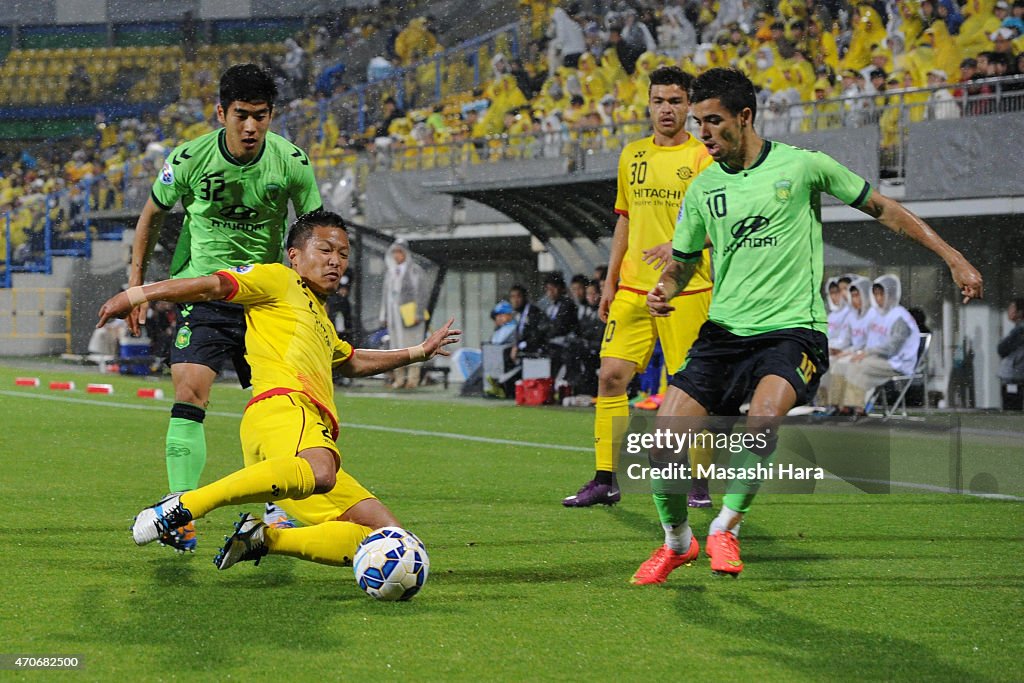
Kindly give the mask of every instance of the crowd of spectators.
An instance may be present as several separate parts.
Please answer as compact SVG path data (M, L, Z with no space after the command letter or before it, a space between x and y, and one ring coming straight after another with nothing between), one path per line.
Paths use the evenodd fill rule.
M405 169L496 158L564 156L570 143L589 149L619 149L623 140L644 134L648 73L660 65L674 63L694 74L712 66L733 65L746 71L762 91L761 123L767 136L842 126L879 125L884 153L894 154L907 122L990 113L1020 104L1005 96L997 100L986 77L1024 73L1024 0L969 0L962 7L954 0L891 0L851 5L833 0L644 0L582 1L521 0L523 38L514 52L510 35L500 35L470 53L444 54L443 31L426 7L382 1L364 12L341 11L321 17L287 43L283 53L264 57L265 66L275 73L283 97L275 112L275 129L305 149L319 166L354 165L358 154ZM49 147L43 153L0 161L0 212L11 211L14 242L24 248L24 234L48 211L58 211L65 229L87 201L94 210L129 205L159 168L160 156L179 142L214 128L215 77L223 64L183 63L183 97L149 120L98 121L95 135ZM374 41L381 53L368 67L368 78L384 78L407 68L404 91L381 88L379 102L354 100L351 88L365 77L348 71L342 55ZM88 72L76 74L67 98L73 102L88 95ZM46 206L48 193L68 188L62 207ZM443 82L441 102L425 96L436 91L438 75ZM931 85L932 92L910 89ZM124 179L139 178L138 188Z
M544 278L542 291L536 300L531 299L528 289L518 284L511 287L507 298L498 302L491 313L496 327L490 343L503 345L505 366L501 372L490 377L484 389L488 395L504 398L513 396L515 382L521 378L524 359L544 359L556 393L562 396L594 397L597 392L600 348L605 326L598 316L598 307L605 269L600 266L591 277L581 274L575 275L568 285L560 273L550 273Z
M746 0L622 0L615 2L522 0L527 38L514 56L500 36L469 56L438 56L442 46L429 38L432 19L409 26L418 37L413 59L381 56L368 70L371 79L393 75L398 67L408 67L400 89L380 90L380 101L366 101L366 129L358 130L354 103L344 86L318 105L308 101L303 108L321 122L318 141L325 153L366 149L395 168L424 168L485 159L565 155L566 143L581 144L585 150L619 148L622 139L643 134L648 73L662 64L677 64L694 75L710 67L732 65L745 71L760 89L765 134L774 135L840 127L875 125L882 129L883 146L892 151L909 122L982 114L1022 105L1009 97L996 100L991 86L976 81L1024 72L1024 0L970 0L963 8L953 0L894 0L855 4L820 0L781 0L775 4ZM475 86L469 75L471 64L482 73Z

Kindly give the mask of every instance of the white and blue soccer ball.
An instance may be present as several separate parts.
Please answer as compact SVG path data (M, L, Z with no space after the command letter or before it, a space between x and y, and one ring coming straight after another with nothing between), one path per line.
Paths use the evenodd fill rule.
M395 525L378 529L370 534L357 549L352 563L357 584L372 597L386 601L408 600L421 590L427 579L429 571L429 558L422 541L410 532Z

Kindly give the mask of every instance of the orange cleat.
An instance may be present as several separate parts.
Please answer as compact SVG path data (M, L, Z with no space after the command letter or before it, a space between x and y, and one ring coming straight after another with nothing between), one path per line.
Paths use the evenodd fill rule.
M664 583L673 570L685 564L690 564L699 557L700 549L698 542L694 536L687 552L681 554L674 551L665 544L656 550L649 559L642 563L629 582L635 585L647 585Z
M738 539L735 535L729 532L719 532L708 536L705 550L711 561L711 568L713 573L720 576L727 576L737 577L744 567L740 557L740 551Z
M642 401L635 404L636 409L655 411L658 410L663 400L663 394L655 394Z

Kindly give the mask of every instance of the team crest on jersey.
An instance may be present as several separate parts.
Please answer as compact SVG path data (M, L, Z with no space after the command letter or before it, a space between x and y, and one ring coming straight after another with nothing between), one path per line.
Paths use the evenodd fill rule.
M774 183L776 200L781 203L786 202L791 198L792 186L792 180L784 179Z
M184 326L177 333L174 344L175 344L176 348L181 349L187 348L190 344L191 334L191 330L188 326Z
M276 184L271 183L266 185L266 196L268 200L272 201L276 201L280 192L280 186Z
M254 266L250 264L251 265L242 265L230 268L230 270L239 274L244 274L249 272L253 270Z
M685 166L678 168L676 174L679 179L685 181L691 179L693 176L693 172L691 168Z
M173 171L169 163L165 162L160 173L159 179L162 184L169 185L173 184L174 180L174 176Z

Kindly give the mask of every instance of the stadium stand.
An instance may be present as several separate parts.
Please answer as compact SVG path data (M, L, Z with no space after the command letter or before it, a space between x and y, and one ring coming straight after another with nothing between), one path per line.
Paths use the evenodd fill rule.
M585 35L588 47L575 68L552 65L546 43L551 34L554 0L520 1L520 21L486 32L451 49L442 49L426 12L405 20L393 12L370 20L358 13L335 20L333 34L317 24L295 35L297 51L307 54L333 53L370 34L387 33L395 40L384 52L402 64L375 81L350 86L345 78L327 92L312 89L317 77L308 67L296 73L293 99L278 109L278 131L309 149L320 169L346 164L404 170L512 159L564 156L572 149L614 151L642 129L646 73L662 64L677 63L693 73L727 63L743 69L763 88L762 125L775 134L872 125L880 127L883 164L892 176L901 174L900 143L908 124L930 118L1019 110L1021 83L983 79L1017 73L1022 38L1012 18L999 23L995 6L974 3L965 22L925 20L914 2L901 3L901 12L885 19L867 5L853 6L846 26L819 4L780 2L769 13L722 2L715 13L674 2L628 2L602 15L581 11L579 2L565 4ZM167 148L212 126L210 106L198 110L194 100L210 102L215 73L226 64L252 60L282 67L290 49L280 42L252 42L254 37L284 38L297 25L287 22L220 22L192 60L185 60L166 22L125 24L102 36L95 25L20 28L18 45L0 66L0 105L54 105L102 102L116 96L125 102L168 103L149 131L140 130L133 119L108 124L96 137L99 168L62 178L67 182L89 181L95 208L121 208L130 179L152 172L152 162L140 141ZM406 116L392 117L382 131L381 105L392 97ZM1014 36L1004 58L994 53L1003 24ZM643 25L651 41L637 40L631 27ZM961 69L961 62L979 61L973 74ZM331 64L328 57L318 60L320 74ZM243 37L250 42L223 44Z

